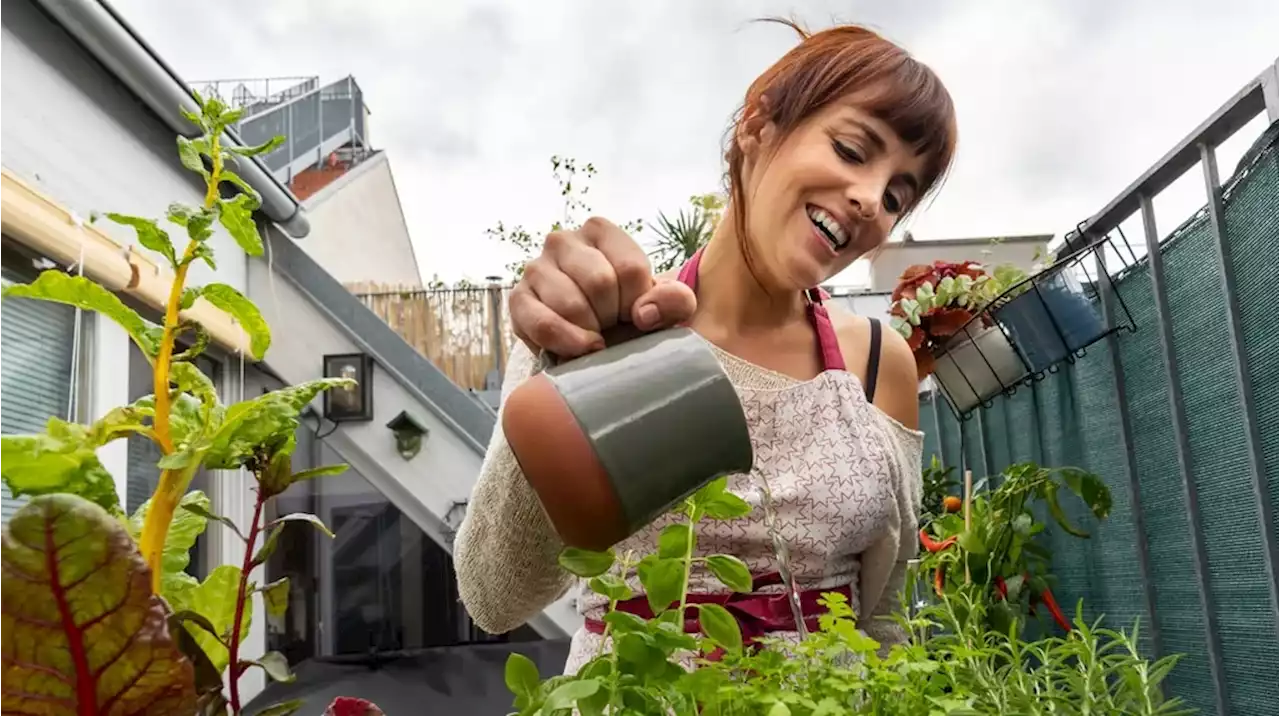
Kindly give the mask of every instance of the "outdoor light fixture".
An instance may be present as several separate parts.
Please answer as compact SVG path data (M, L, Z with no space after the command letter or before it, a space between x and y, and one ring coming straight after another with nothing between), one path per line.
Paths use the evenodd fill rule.
M334 423L368 421L373 419L373 405L372 382L373 361L371 356L362 353L327 355L323 356L323 374L325 378L341 378L356 381L354 386L336 388L323 393L323 411L325 419Z
M429 434L429 430L405 411L401 411L397 416L387 423L387 427L394 433L398 453L406 460L412 460L420 451L424 440Z

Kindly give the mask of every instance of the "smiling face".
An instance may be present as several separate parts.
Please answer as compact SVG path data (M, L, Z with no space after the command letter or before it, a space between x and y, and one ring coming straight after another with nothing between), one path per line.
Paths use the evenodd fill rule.
M741 133L738 140L745 156L743 181L747 206L747 247L760 280L779 292L811 288L837 274L861 256L884 243L899 218L920 200L927 160L913 145L907 143L884 121L861 108L856 94L814 113L784 137L772 123L765 123L756 134Z

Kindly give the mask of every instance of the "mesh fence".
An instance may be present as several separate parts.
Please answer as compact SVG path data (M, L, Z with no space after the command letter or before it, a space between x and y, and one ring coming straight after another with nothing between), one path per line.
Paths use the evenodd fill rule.
M1192 481L1200 507L1200 525L1207 558L1210 610L1202 608L1187 510L1150 277L1146 265L1124 277L1117 286L1139 330L1118 335L1120 378L1129 406L1121 415L1109 343L1096 343L1085 358L958 424L945 404L924 397L920 423L927 432L925 460L937 453L947 464L972 468L977 478L1024 459L1051 466L1076 465L1100 474L1113 492L1113 514L1100 524L1072 500L1067 516L1092 531L1092 539L1080 540L1050 529L1058 598L1065 608L1082 599L1087 619L1105 614L1108 626L1130 628L1140 619L1144 628L1142 648L1152 654L1151 625L1139 569L1138 543L1146 542L1161 654L1184 653L1166 688L1206 714L1214 712L1214 684L1205 629L1218 634L1226 702L1230 714L1273 713L1277 699L1277 625L1270 601L1263 530L1257 513L1246 445L1245 414L1236 395L1226 317L1210 221L1202 211L1164 242L1163 254L1178 384L1184 399ZM1280 324L1277 294L1277 154L1274 125L1251 165L1227 184L1224 210L1230 265L1234 272L1247 364L1268 481L1267 505L1274 521L1277 500ZM1121 420L1130 421L1138 490L1132 500Z

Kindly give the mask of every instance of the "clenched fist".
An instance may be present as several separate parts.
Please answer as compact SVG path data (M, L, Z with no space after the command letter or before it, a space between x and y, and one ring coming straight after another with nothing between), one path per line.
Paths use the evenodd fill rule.
M549 233L540 255L526 265L522 279L515 285L508 303L515 334L535 353L547 351L564 360L605 348L604 332L623 323L644 331L669 327L690 319L697 305L693 290L675 280L654 278L646 252L627 234L606 219L591 218L578 230Z

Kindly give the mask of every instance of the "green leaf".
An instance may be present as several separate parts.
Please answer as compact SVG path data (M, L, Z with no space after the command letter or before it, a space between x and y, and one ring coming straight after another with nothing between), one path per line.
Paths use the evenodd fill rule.
M216 283L203 286L201 294L205 300L233 317L251 338L251 352L256 360L261 360L271 343L270 329L257 307L237 290L225 284Z
M753 580L747 565L738 558L727 555L712 555L706 558L707 566L717 579L735 592L750 593L753 589Z
M1083 500L1097 519L1104 519L1108 517L1112 506L1112 501L1109 489L1105 483L1098 475L1076 468L1064 468L1060 470L1066 485L1070 490Z
M593 679L566 682L559 686L549 694L543 706L543 712L550 714L558 710L572 708L578 700L590 697L600 690L600 681Z
M224 169L220 175L221 179L235 185L247 199L242 200L246 209L255 210L261 206L261 195L240 176L231 171Z
M336 464L334 465L322 466L299 471L291 476L290 484L320 477L342 474L348 470L349 466L345 464Z
M274 704L260 711L256 712L256 716L291 716L302 708L307 702L303 699L294 699L284 702Z
M177 143L179 158L184 167L199 174L207 179L210 175L204 164L201 154L209 151L208 141L203 137L192 139L178 135Z
M742 650L743 642L740 626L735 618L721 605L711 603L698 605L700 616L699 621L703 632L719 646L732 653L737 653Z
M115 223L135 229L138 240L141 245L164 256L171 267L177 268L177 259L171 239L165 231L159 228L155 220L109 212L103 215Z
M540 675L534 662L524 655L514 651L509 656L506 662L504 672L504 680L508 689L515 695L531 698L537 693L540 680Z
M654 613L657 614L667 609L674 603L680 600L684 581L685 567L683 560L659 558L649 563L646 568L638 570L640 579L645 588L647 599Z
M614 565L615 556L612 550L602 553L570 547L566 547L559 555L558 560L560 566L578 577L587 578L595 577L605 573Z
M259 446L293 434L299 426L298 414L323 390L353 384L350 380L328 378L320 379L274 391L228 407L221 423L211 441L210 448L204 459L206 467L210 469L235 469L243 465Z
M270 153L283 144L285 137L281 135L278 135L261 144L252 146L228 146L227 149L233 153L242 156L254 156Z
M974 530L970 530L961 533L958 537L957 543L965 550L975 555L983 555L987 554L987 546L980 535Z
M0 556L5 576L1 597L5 636L2 642L5 711L14 713L38 706L42 714L131 713L157 716L192 713L196 705L193 670L169 634L164 601L151 593L149 570L124 526L100 507L73 495L37 496L14 514L4 531Z
M334 533L328 528L320 518L313 514L300 512L298 513L291 513L277 518L268 523L267 527L273 528L289 522L307 522L326 535L331 538L335 537Z
M287 611L290 591L289 577L283 577L266 585L258 590L262 595L269 623L275 625L278 629L283 627L283 618Z
M14 284L4 289L3 293L5 297L25 298L57 302L100 313L114 321L126 330L145 355L152 357L157 356L162 335L162 328L143 319L137 312L127 306L115 295L102 286L84 277L68 275L56 270L48 270L41 273L36 280L28 284Z
M271 529L263 544L257 551L252 559L253 565L260 565L265 563L274 552L278 544L279 537L283 530L283 525L278 525Z
M202 260L213 270L217 271L217 265L214 258L214 254L211 246L207 243L202 243L197 245L192 253L193 260Z
M197 715L202 716L213 714L225 714L225 704L220 698L224 684L221 675L184 625L183 621L191 621L197 624L207 624L207 620L193 612L185 611L169 615L167 621L169 633L179 650L192 664L194 672L194 686L197 697Z
M67 493L79 496L114 514L121 512L114 479L101 464L95 452L97 446L89 440L89 431L83 426L51 418L46 432L35 435L9 435L0 437L0 475L14 497Z
M625 582L616 575L606 573L590 579L589 586L593 591L611 600L622 601L629 599L633 596L633 592Z
M659 556L663 558L677 558L682 559L691 552L694 544L694 537L690 525L686 523L676 523L664 528L660 534L658 540Z
M186 512L196 515L205 520L213 520L222 524L228 528L243 541L247 541L247 539L234 522L230 519L224 516L213 513L209 510L209 505L207 501L203 504L185 504L185 498L184 503L180 505L181 509ZM174 519L177 520L179 516L176 514Z
M287 658L279 652L271 651L256 660L245 660L240 663L244 666L258 666L274 681L281 683L291 683L296 679L296 675L290 670Z
M690 497L690 501L697 506L704 506L712 500L725 493L727 489L727 476L721 476L708 483L698 490Z
M190 610L203 616L215 629L218 634L225 636L230 635L238 595L241 570L237 565L220 565L212 570L207 578L196 587L181 595L180 600L168 599L175 612ZM188 624L187 628L221 674L229 662L229 654L223 641L196 624ZM247 636L252 618L252 599L245 599L241 630L241 639Z
M730 492L725 492L707 501L705 508L706 514L713 519L724 520L737 519L745 516L751 512L751 505L740 497Z
M1045 486L1043 495L1050 514L1054 520L1065 532L1079 538L1090 538L1089 533L1071 524L1064 512L1058 498L1058 485L1050 483Z
M264 250L262 239L253 215L257 202L253 196L246 194L238 194L233 199L221 201L220 222L227 230L246 254L253 256L261 256Z
M200 287L187 286L183 291L180 300L179 307L182 311L190 309L201 295L202 291Z
M199 401L201 409L198 413L198 424L185 426L187 436L196 431L205 432L200 428L216 428L211 424L216 418L216 413L219 405L215 387L211 379L194 364L187 362L177 362L170 365L170 381L179 391L189 394ZM171 413L171 420L174 413L182 412L190 420L190 415L185 412L185 400L180 397L174 404L174 409Z

